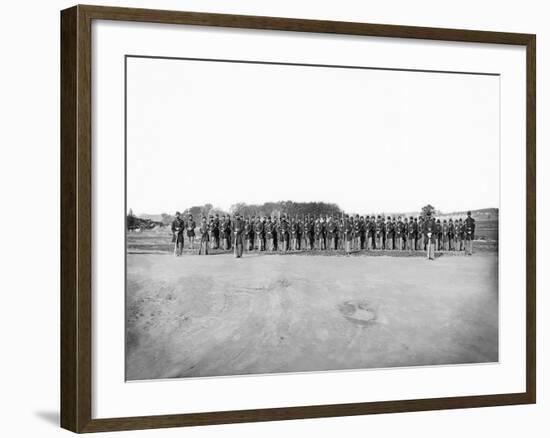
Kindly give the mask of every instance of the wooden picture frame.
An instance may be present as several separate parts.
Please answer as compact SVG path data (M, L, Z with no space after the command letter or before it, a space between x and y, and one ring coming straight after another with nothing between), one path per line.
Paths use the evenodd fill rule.
M283 18L88 6L76 6L61 12L61 427L76 432L90 432L297 419L507 405L535 403L536 397L536 156L535 140L536 82L535 75L536 35L526 34L341 22ZM521 393L310 406L122 418L92 419L92 297L91 278L92 216L91 207L92 201L91 110L92 102L91 79L91 25L93 20L107 20L306 32L446 41L518 45L526 48L526 155L526 298L526 391Z

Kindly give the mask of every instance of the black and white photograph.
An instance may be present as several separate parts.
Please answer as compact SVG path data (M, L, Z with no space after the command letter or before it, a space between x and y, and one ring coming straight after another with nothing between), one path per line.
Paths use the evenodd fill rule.
M126 380L163 379L490 363L499 362L499 242L500 78L498 74L394 69L236 60L154 57L130 55L125 57L126 141L126 366Z

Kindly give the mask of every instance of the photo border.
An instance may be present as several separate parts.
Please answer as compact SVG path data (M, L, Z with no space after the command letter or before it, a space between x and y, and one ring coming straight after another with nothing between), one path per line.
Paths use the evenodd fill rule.
M493 406L536 403L536 35L528 34L404 26L282 18L77 5L61 12L61 284L61 427L76 432L91 432L282 420ZM526 331L526 392L517 393L309 406L133 417L92 419L92 290L91 286L92 264L92 151L91 29L93 20L106 20L222 27L433 40L516 45L526 48Z

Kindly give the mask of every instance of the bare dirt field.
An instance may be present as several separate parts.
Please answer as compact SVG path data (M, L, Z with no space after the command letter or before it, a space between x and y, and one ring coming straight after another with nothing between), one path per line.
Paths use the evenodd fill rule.
M421 257L370 257L365 255L312 257L296 255L271 255L250 253L238 260L228 253L211 256L186 255L177 258L165 253L129 253L127 257L126 328L126 376L127 380L350 369L491 362L498 361L498 259L496 251L484 251L470 256L442 256L431 262Z

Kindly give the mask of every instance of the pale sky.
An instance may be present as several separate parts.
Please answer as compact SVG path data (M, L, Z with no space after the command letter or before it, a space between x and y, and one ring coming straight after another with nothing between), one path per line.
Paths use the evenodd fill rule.
M137 214L170 212L208 203L226 210L236 202L257 203L282 200L335 202L346 211L359 213L415 211L429 202L443 212L499 206L499 76L270 65L136 58L127 58L127 206Z

